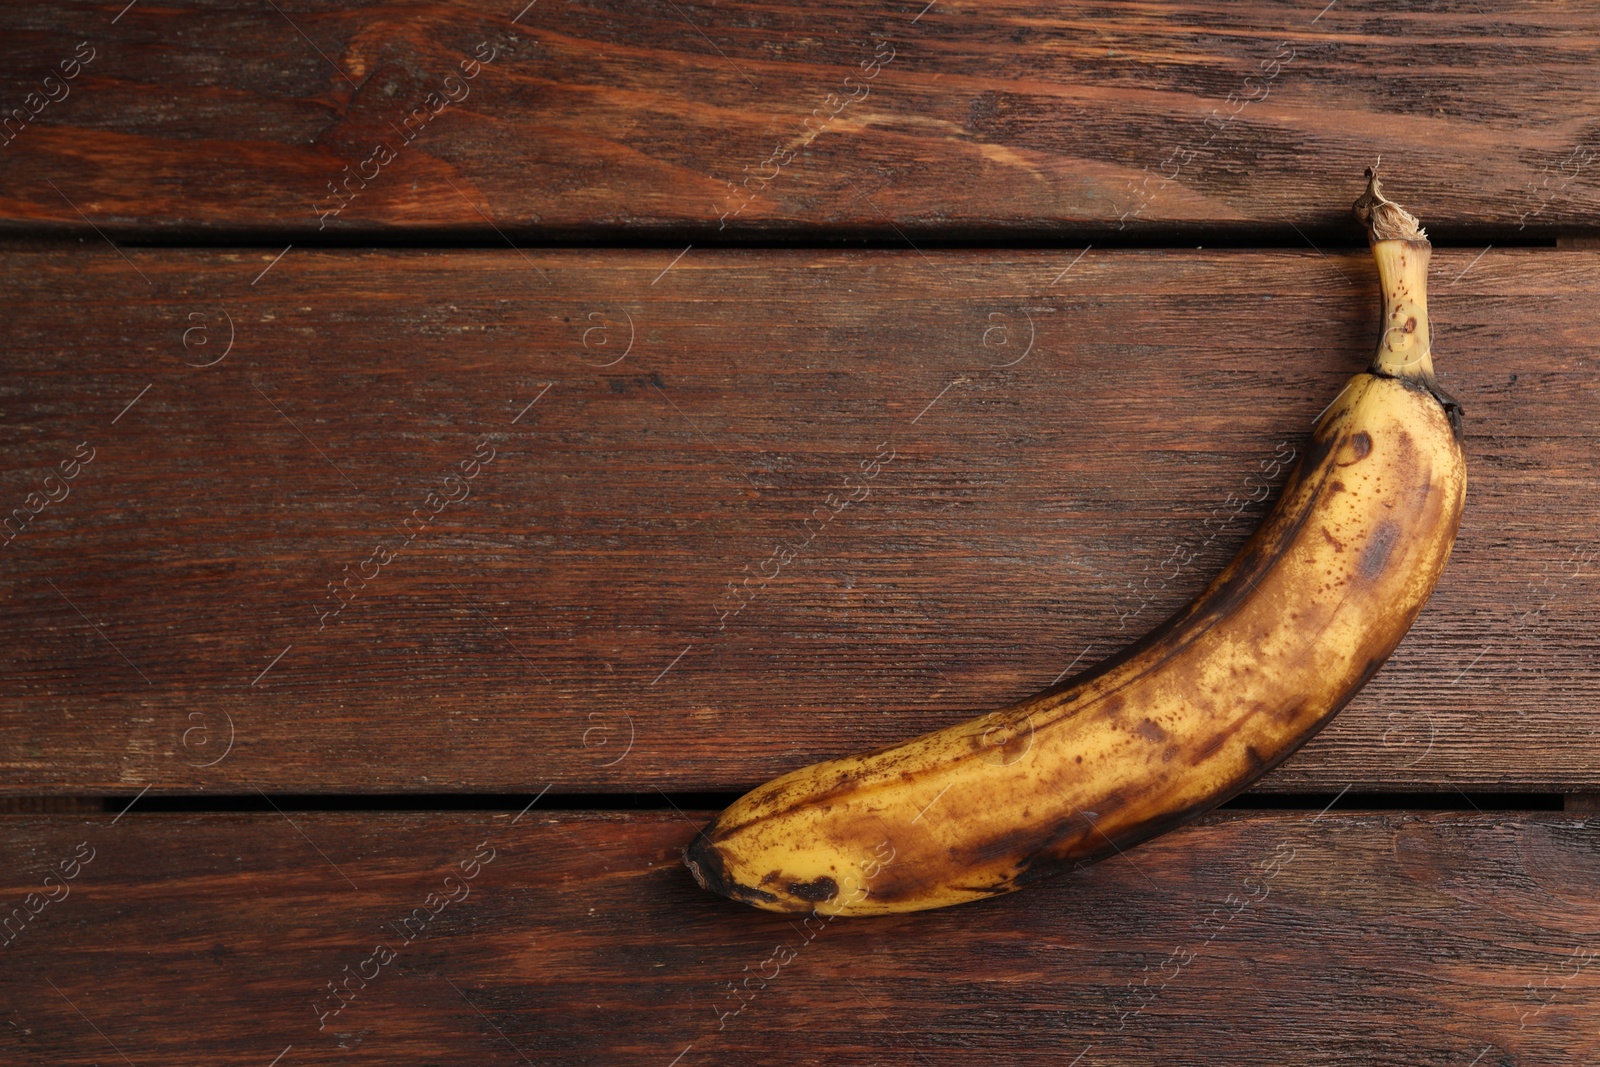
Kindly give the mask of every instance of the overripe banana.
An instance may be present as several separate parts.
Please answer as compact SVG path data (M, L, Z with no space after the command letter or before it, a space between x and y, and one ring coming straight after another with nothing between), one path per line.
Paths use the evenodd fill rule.
M1425 284L1431 247L1415 218L1384 197L1373 172L1356 208L1376 260L1383 298L1382 333L1372 365L1352 378L1319 418L1273 509L1223 572L1189 604L1132 646L1061 684L1012 706L869 755L831 760L786 774L748 793L706 826L685 851L685 862L702 887L769 911L861 915L914 911L990 897L1115 854L1202 814L1247 787L1311 738L1373 676L1410 627L1447 562L1463 506L1466 482L1459 406L1437 386L1432 368Z

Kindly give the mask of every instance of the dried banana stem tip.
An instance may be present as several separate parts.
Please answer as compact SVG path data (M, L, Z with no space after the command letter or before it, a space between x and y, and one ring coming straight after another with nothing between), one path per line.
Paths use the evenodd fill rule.
M1385 197L1374 168L1367 168L1368 188L1354 203L1353 210L1358 220L1367 227L1370 241L1374 243L1386 240L1426 240L1426 234L1415 217L1397 204Z

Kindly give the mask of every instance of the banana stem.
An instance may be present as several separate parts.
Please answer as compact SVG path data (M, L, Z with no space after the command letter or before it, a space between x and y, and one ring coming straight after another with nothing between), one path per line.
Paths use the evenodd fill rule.
M1371 368L1374 373L1432 383L1433 373L1427 303L1426 278L1432 247L1416 218L1384 196L1374 169L1366 170L1369 183L1366 192L1354 203L1355 216L1367 226L1370 245L1377 263L1383 298L1382 332Z

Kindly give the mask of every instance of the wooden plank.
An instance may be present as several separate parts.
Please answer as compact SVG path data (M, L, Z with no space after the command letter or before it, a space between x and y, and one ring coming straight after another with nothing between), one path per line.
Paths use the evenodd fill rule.
M14 931L0 972L7 1022L0 1035L7 1062L249 1065L482 1063L486 1064L969 1063L980 1054L1014 1064L1205 1064L1522 1065L1589 1062L1597 1051L1600 855L1595 816L1558 813L1440 814L1234 813L1205 820L1096 867L997 900L914 916L829 921L762 914L699 891L677 860L693 829L677 813L540 813L525 813L241 815L9 817L2 822L6 908L56 895Z
M1393 189L1438 235L1471 226L1524 237L1598 225L1600 198L1595 184L1600 74L1592 60L1600 13L1584 3L1449 3L1402 9L1361 1L1216 5L1171 2L1068 5L912 1L893 4L543 4L504 0L446 5L235 3L27 3L7 5L0 42L0 105L9 119L0 156L0 220L83 231L276 231L338 239L422 228L496 239L494 228L590 238L605 231L736 235L860 231L882 235L1057 233L1064 227L1140 236L1177 223L1227 230L1344 225L1363 168L1381 156L1393 170Z
M1366 256L1286 252L702 252L309 252L157 251L14 254L3 258L3 513L43 503L0 558L7 640L0 648L0 790L13 793L331 791L736 790L823 757L875 748L1005 704L1116 651L1203 587L1262 515L1271 472L1369 352L1378 306ZM1493 251L1437 254L1436 364L1467 410L1470 494L1459 542L1436 595L1392 661L1335 723L1268 781L1275 790L1470 788L1592 793L1600 778L1594 635L1600 446L1592 312L1600 291L1592 253Z

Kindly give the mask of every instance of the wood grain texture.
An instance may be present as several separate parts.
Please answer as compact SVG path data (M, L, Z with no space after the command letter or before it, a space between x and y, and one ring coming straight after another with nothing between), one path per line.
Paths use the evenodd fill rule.
M1005 898L921 915L825 922L759 913L699 891L676 858L701 813L540 813L524 813L278 815L7 817L0 825L6 909L20 906L66 858L91 857L48 883L57 898L15 931L0 969L6 1020L0 1039L6 1062L262 1065L500 1063L631 1065L969 1063L978 1055L1013 1064L1293 1064L1430 1067L1588 1063L1597 1053L1600 822L1594 814L1237 813L1212 817L1100 865Z
M1588 4L1453 0L1402 10L1366 2L1092 3L1054 6L917 0L894 4L521 3L233 3L210 4L12 3L0 18L0 118L10 117L0 155L0 218L4 223L183 233L268 229L336 239L416 228L495 238L494 228L546 234L689 232L695 235L845 232L996 235L1075 229L1170 236L1172 225L1214 230L1341 226L1362 169L1381 156L1392 170L1391 190L1439 235L1470 226L1526 236L1596 228L1600 12Z
M802 252L494 252L130 252L91 250L0 259L4 515L43 504L0 555L7 639L0 649L0 791L17 792L480 790L516 792L743 789L798 765L881 746L1002 706L1118 650L1199 591L1241 544L1281 479L1262 481L1371 351L1378 312L1367 257L1306 253ZM1592 791L1600 779L1595 622L1597 606L1596 272L1592 253L1494 251L1436 254L1435 365L1466 408L1469 494L1459 541L1434 598L1386 668L1331 726L1269 779L1268 789L1437 788ZM85 448L94 456L69 483L47 477Z

